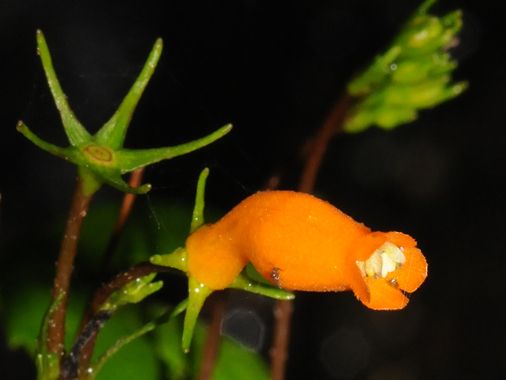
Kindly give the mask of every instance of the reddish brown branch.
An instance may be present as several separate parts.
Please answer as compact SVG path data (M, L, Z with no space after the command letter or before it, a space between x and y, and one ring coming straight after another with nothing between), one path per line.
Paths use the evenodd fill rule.
M222 297L216 298L212 310L212 320L207 330L207 335L202 356L201 365L197 379L200 380L207 380L211 379L217 357L220 340L220 335L221 323L223 316L225 307L225 303Z
M98 309L114 290L117 286L121 287L121 281L129 282L128 277L133 274L128 270L126 278L124 273L112 280L118 282L117 284L109 283L105 285L109 290L100 289L95 295L95 297L105 297L104 299L92 300L83 318L79 335L76 342L80 341L85 342L79 346L77 352L71 352L75 361L79 360L80 372L89 365L89 361L93 351L97 335L103 324L96 324L96 329L91 329L86 339L83 339L84 330L90 325L94 318L96 318ZM125 193L123 199L114 228L103 257L102 270L106 273L111 261L124 227L133 207L137 195L130 193ZM129 185L134 188L140 186L145 168L141 168L132 172L129 181ZM143 266L139 273L147 268ZM117 279L121 276L121 280Z
M60 358L64 353L65 321L70 283L75 258L77 251L77 246L82 224L87 212L92 195L84 195L82 187L82 182L79 178L72 201L61 245L58 259L56 265L56 271L53 285L52 296L53 301L59 298L59 302L54 311L49 317L48 322L47 347L49 352L56 353Z
M136 195L132 193L125 193L123 199L121 207L111 236L104 254L102 267L105 272L110 266L113 254L116 249L119 239L123 231L124 227L133 207L136 197ZM144 168L140 168L131 173L129 181L129 185L134 188L140 186L144 172Z
M121 232L130 213L137 195L131 193L125 193L122 204L114 230L115 235ZM139 187L142 181L143 176L144 172L144 168L139 168L131 173L129 181L129 185L133 188Z
M309 193L313 192L316 181L316 178L329 143L335 134L341 131L345 118L352 102L352 98L345 93L337 102L327 117L322 126L315 136L311 139L309 149L302 173L298 189L300 191Z
M311 140L302 172L298 190L304 192L310 193L314 191L317 175L326 152L329 143L333 136L341 130L348 111L352 103L352 99L345 93L337 102L325 120L322 126ZM271 357L271 380L282 380L285 378L286 366L290 336L290 331L291 319L293 311L293 301L277 301L275 308L275 327L273 341L270 353Z
M283 380L285 377L286 363L288 356L288 351L290 336L291 317L293 312L293 301L277 301L274 309L275 327L273 342L270 353L271 357L271 379L276 380Z

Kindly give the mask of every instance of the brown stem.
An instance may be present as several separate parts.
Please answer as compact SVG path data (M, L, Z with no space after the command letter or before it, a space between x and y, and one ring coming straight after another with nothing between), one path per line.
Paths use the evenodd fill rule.
M305 163L302 172L298 190L302 192L313 193L318 172L329 143L333 136L341 130L348 111L352 103L352 98L345 93L337 102L314 137L310 140L310 144ZM275 318L275 328L272 347L270 352L271 358L271 380L283 380L285 376L290 334L291 319L293 311L293 301L277 301L274 314Z
M285 378L286 364L288 356L288 350L290 335L291 318L293 311L293 301L277 301L274 309L275 327L273 342L270 353L271 357L271 379L276 380L282 380Z
M48 320L47 347L48 351L56 354L61 358L64 354L65 320L66 312L68 301L68 296L74 260L77 252L77 246L81 229L82 223L86 215L92 195L85 195L83 192L82 180L78 178L76 189L72 201L61 245L58 259L56 265L56 272L53 285L52 296L53 301L60 300Z
M212 320L207 330L207 335L203 351L200 370L197 379L200 380L207 380L211 379L217 357L218 349L220 341L220 329L225 307L225 303L223 298L216 298L215 301L212 314Z
M111 263L112 257L116 249L120 237L123 231L124 227L133 207L136 197L136 195L132 193L125 193L122 202L113 231L107 245L102 261L101 267L103 272L101 277L105 278ZM88 338L79 350L79 353L84 350L86 354L82 356L80 365L84 368L88 367L91 354L98 331L102 326L98 326L96 331L93 330ZM90 307L85 313L81 324L79 337L77 338L76 343L83 335L83 330L92 322L96 315ZM140 186L145 168L140 168L131 173L129 181L129 185L134 188ZM80 358L74 353L70 353L76 361Z
M133 207L136 197L136 195L132 193L125 193L119 213L111 236L104 254L102 267L104 271L108 270L110 266L112 258L122 232ZM144 168L140 168L131 173L129 181L129 185L134 188L140 186L144 172Z
M345 93L337 102L325 120L322 126L317 133L311 140L309 150L303 169L298 189L300 191L309 193L313 192L318 172L330 141L335 134L341 131L342 126L348 111L352 103L352 98Z

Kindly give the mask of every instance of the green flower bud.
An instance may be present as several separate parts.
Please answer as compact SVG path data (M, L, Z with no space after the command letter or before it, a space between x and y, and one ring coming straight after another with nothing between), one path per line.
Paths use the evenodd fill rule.
M416 56L426 54L435 50L442 46L442 41L441 37L444 31L444 28L439 18L432 16L417 16L408 25L406 30L400 35L398 40L394 43L403 47L403 55L410 56Z
M456 68L456 63L452 61L449 54L445 53L434 53L429 55L421 57L417 59L406 59L396 62L391 65L391 77L393 83L404 84L415 84L428 78L448 73Z
M101 311L114 311L119 307L124 305L133 303L134 304L143 300L143 299L159 290L163 285L163 281L152 282L156 275L155 273L135 279L113 293L105 303L101 306Z
M427 13L434 0L427 0L419 8L384 54L378 55L370 66L348 84L348 94L359 98L357 104L349 113L345 122L344 130L348 132L356 132L364 130L373 125L388 129L415 120L418 110L435 106L462 93L468 85L464 81L451 85L451 73L458 66L446 50L456 42L456 35L462 27L462 15L460 11L452 12L443 17L432 16Z

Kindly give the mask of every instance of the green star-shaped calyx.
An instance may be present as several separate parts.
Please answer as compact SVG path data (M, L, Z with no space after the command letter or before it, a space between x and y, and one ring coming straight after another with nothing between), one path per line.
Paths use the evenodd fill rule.
M48 83L62 121L70 146L63 148L44 141L32 132L22 121L18 122L17 129L27 138L40 148L50 153L73 163L78 166L79 174L83 182L83 189L86 194L93 194L104 182L121 191L140 194L148 192L152 186L145 184L133 189L122 179L122 175L142 167L191 152L212 143L226 134L231 130L232 126L228 124L206 136L196 140L176 146L146 149L127 149L123 148L126 133L134 111L156 67L162 51L163 43L161 39L157 39L141 72L113 116L104 124L96 134L91 135L78 120L69 105L55 73L48 47L42 31L37 30L37 48Z

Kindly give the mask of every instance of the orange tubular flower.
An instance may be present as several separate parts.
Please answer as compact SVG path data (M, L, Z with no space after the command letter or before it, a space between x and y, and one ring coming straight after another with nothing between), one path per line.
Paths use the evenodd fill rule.
M328 203L308 194L289 191L266 191L257 193L247 198L216 223L203 226L190 235L186 242L189 275L213 290L224 289L232 283L248 262L252 263L259 273L269 281L281 288L289 290L320 291L337 291L352 290L358 299L369 308L377 310L392 310L405 308L408 298L403 294L414 292L423 282L427 275L427 264L414 239L400 232L373 232L363 224L357 222Z

